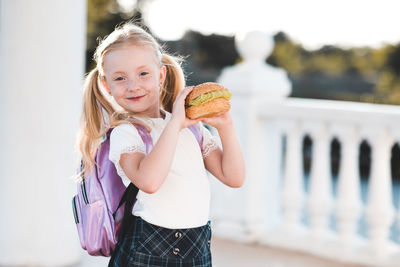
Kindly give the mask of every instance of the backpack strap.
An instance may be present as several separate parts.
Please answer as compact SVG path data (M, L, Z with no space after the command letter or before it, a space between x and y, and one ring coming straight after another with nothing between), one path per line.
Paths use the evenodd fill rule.
M203 137L201 133L200 129L198 125L192 125L188 127L192 132L196 138L197 141L199 145L202 152L203 152L203 145L202 147L203 141Z
M125 211L130 209L128 204L130 204L131 200L137 197L138 189L133 183L130 183L126 189L122 197L116 210L113 214L114 219L115 215L118 209L126 202L126 206ZM138 131L146 147L146 153L149 153L153 146L152 138L147 130L143 125L135 124L134 125ZM128 196L130 196L130 201L128 201ZM133 202L132 205L133 207Z
M153 142L150 134L146 127L142 125L138 124L134 124L134 125L138 131L139 134L146 147L146 153L148 154L153 147Z
M126 189L124 193L116 210L113 215L115 219L116 211L125 203L123 219L121 224L121 228L118 233L118 240L122 240L129 226L133 224L134 218L132 215L132 209L136 199L139 189L131 182ZM153 146L153 142L151 136L148 131L147 128L142 125L138 124L133 124L138 131L139 134L146 147L146 153L149 153ZM119 242L118 242L117 247L119 246Z

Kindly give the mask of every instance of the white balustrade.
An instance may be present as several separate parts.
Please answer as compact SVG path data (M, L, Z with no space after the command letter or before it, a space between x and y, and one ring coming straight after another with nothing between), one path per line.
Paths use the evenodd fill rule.
M239 221L247 222L242 225L249 237L241 240L252 240L259 243L302 251L340 261L377 266L397 266L400 259L400 244L390 239L390 230L395 218L395 212L392 201L392 185L390 169L390 154L394 140L400 140L400 107L394 106L338 101L285 98L287 91L287 83L281 71L265 65L257 55L267 55L259 52L244 57L244 62L223 71L219 81L233 90L232 112L237 117L235 124L240 125L241 141L245 151L246 163L250 169L247 173L246 181L249 185L242 189L247 203ZM367 194L367 202L364 208L361 199L361 185L359 169L360 143L366 139L371 145L371 171ZM308 134L312 140L311 168L308 193L304 189L302 159L302 137ZM340 163L335 198L332 193L333 188L330 160L330 144L335 136L340 142ZM244 49L261 48L247 43L253 38L239 45L241 53ZM284 134L286 138L285 158L281 157L282 149L279 142ZM366 234L360 235L360 219L365 219ZM219 218L228 218L232 217L227 208L225 213L219 213ZM237 232L231 231L225 238L237 239ZM331 228L331 215L336 220L336 229ZM235 98L251 106L237 105ZM301 218L304 214L309 225L303 224ZM257 142L254 138L262 140L262 145L257 147ZM280 207L279 214L271 206ZM226 205L225 201L220 201L217 205ZM220 232L218 228L214 233L218 236ZM268 191L268 199L264 194ZM400 222L400 213L397 217Z
M389 229L393 222L394 216L394 208L392 202L392 193L391 174L390 170L392 139L388 130L384 127L376 127L372 129L368 129L368 135L372 148L372 162L370 180L366 210L366 219L368 223L368 230L370 238L370 245L371 252L381 256L387 252L388 246Z
M358 171L359 141L358 133L356 127L352 125L344 125L336 127L336 132L339 137L341 143L340 166L338 178L338 182L336 206L336 215L338 228L339 240L345 249L349 248L353 243L354 245L357 230L358 220L361 214L361 208L362 208L360 192L360 176Z
M284 178L282 188L282 205L284 217L284 226L286 230L292 233L296 231L299 228L302 211L304 198L303 184L302 149L302 135L299 121L298 123L291 121L286 123L285 127L286 137L286 152L284 170Z
M331 193L332 195L331 183L330 166L329 162L330 156L329 157L330 138L326 123L312 123L310 132L313 140L313 145L311 169L310 186L308 202L308 211L310 220L311 232L311 236L318 239L322 238L327 231L329 216L331 212Z

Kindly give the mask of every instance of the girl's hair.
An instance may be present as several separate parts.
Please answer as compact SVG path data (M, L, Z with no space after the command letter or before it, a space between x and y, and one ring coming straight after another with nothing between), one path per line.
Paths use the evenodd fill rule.
M140 115L116 108L112 101L107 100L108 96L100 86L100 82L105 79L103 67L105 55L111 51L116 50L124 46L131 45L143 45L152 49L157 60L160 66L166 66L166 77L160 89L160 102L164 110L172 113L172 107L176 97L179 92L185 85L185 81L183 71L180 64L180 59L167 54L153 37L143 29L130 22L117 27L113 32L100 42L94 54L94 59L96 63L96 67L88 73L85 79L83 98L83 109L81 117L81 124L78 139L78 145L82 158L85 173L91 170L94 164L94 160L95 154L101 142L102 137L112 128L123 123L135 123L143 125L149 130L152 129L141 120L134 118Z

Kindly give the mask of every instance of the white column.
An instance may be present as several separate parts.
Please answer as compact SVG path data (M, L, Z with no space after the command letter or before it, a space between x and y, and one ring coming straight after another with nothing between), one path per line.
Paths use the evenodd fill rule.
M323 123L314 123L311 128L311 134L313 142L310 185L308 204L308 210L311 229L311 236L318 239L322 238L327 229L329 216L331 212L331 198L332 200L330 165L329 161L330 157L330 137L327 126Z
M257 107L257 103L254 101L249 110L246 127L247 135L246 159L246 180L245 184L246 196L245 219L245 228L248 234L249 240L254 241L262 237L263 227L262 217L270 211L271 204L266 201L267 197L265 194L266 184L266 179L268 179L268 174L263 171L263 165L268 163L268 162L263 151L265 147L263 144L265 144L268 138L267 133L263 131L261 122L257 115L256 111L252 107Z
M358 159L359 155L359 137L358 132L355 126L343 126L338 129L339 139L341 144L340 163L337 194L336 211L339 241L344 248L348 247L353 243L356 233L362 206L360 192L360 183Z
M246 179L243 187L239 190L242 198L235 197L235 203L240 202L239 205L232 205L226 208L228 214L225 218L232 218L238 214L249 240L254 240L262 237L262 232L275 226L280 218L280 187L281 175L280 171L281 163L281 138L279 130L274 119L259 118L260 111L273 105L281 105L286 96L290 94L291 86L290 82L285 71L265 64L265 58L273 51L273 38L262 32L250 32L242 37L236 37L236 43L238 50L243 58L243 62L234 66L225 68L218 79L218 82L230 89L233 95L232 100L232 113L245 156L246 164ZM231 231L231 236L239 236L241 231Z
M282 195L282 203L284 218L284 226L287 231L295 232L300 223L300 219L303 203L304 193L302 159L302 136L299 122L291 121L293 122L287 122L285 126L286 138L286 150L284 170L284 177Z
M370 180L368 188L368 197L366 209L366 219L368 226L368 231L370 239L370 244L371 252L376 254L379 256L384 256L387 251L388 240L390 227L394 218L394 208L392 202L392 189L390 165L391 160L391 149L393 142L393 140L389 132L386 128L377 127L369 130L369 139L372 149L372 154L371 158L372 162Z
M1 0L0 5L0 86L1 93L0 114L1 131L0 170L0 265L5 266L25 265L30 266L63 266L73 264L79 260L81 253L70 204L75 185L70 178L74 173L76 168L75 140L80 109L80 94L84 70L86 10L86 1L76 0L43 0L39 1L23 0Z

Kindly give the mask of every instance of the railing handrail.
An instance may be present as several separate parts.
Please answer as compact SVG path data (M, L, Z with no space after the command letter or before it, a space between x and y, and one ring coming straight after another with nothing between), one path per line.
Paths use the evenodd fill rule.
M367 123L390 124L391 127L400 127L400 124L396 125L392 123L400 120L400 106L381 104L364 103L358 102L345 101L295 98L289 98L278 102L264 102L259 107L258 113L261 118L299 119L314 120L356 124Z

